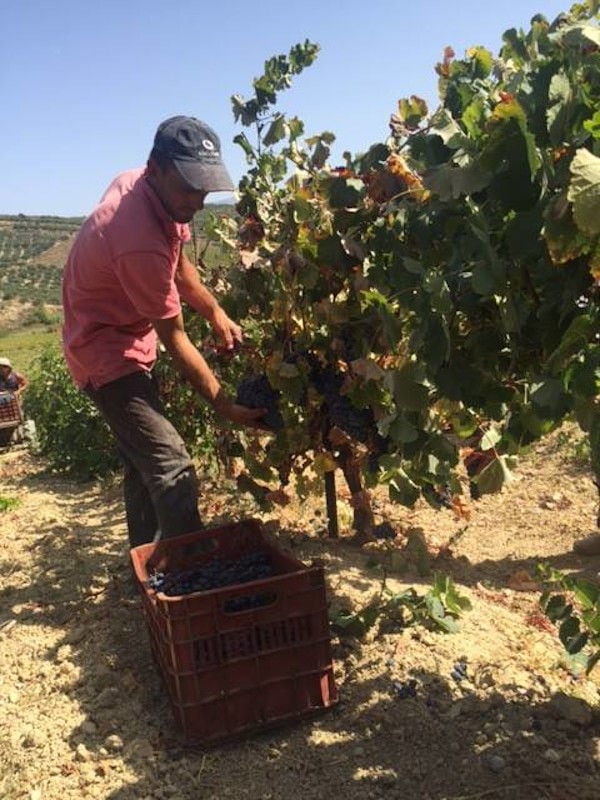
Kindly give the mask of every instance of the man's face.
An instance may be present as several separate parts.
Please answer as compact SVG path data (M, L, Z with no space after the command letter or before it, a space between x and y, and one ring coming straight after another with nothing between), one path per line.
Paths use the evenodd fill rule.
M9 376L11 372L11 368L7 366L1 365L0 368L0 377L1 377L5 378Z
M190 222L196 212L203 208L206 196L206 192L193 189L184 180L173 165L163 169L151 159L148 163L148 180L158 196L163 206L169 215L175 222L182 223Z

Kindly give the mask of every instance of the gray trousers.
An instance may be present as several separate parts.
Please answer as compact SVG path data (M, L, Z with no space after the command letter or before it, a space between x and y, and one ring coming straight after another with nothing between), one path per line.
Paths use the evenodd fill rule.
M160 539L176 536L203 528L197 508L198 484L196 472L182 439L170 422L164 417L156 378L150 373L137 371L95 389L88 386L85 390L107 422L115 438L120 455L124 463L124 494L129 540L131 547Z

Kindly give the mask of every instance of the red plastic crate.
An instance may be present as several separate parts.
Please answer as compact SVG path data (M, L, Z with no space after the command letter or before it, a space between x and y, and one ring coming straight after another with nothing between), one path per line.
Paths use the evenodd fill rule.
M319 566L308 567L267 541L257 520L248 521L206 530L134 548L130 551L134 571L141 593L153 651L168 689L174 716L187 742L212 743L222 741L324 710L338 702L334 679L323 569ZM269 578L208 591L173 597L151 590L147 581L154 572L176 572L204 564L217 556L227 560L234 560L251 551L267 552L275 573ZM229 611L232 599L258 596L264 605L243 611Z
M20 404L17 398L12 392L0 391L0 428L16 426L22 422L22 414Z

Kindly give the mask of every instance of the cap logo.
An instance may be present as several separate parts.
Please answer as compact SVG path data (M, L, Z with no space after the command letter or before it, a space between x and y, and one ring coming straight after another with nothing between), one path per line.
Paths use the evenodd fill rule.
M208 139L202 139L202 144L205 149L210 151L214 150L214 146L213 142Z

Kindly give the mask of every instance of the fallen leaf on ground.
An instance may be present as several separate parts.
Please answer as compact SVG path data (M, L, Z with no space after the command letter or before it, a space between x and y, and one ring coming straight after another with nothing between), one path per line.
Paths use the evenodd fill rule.
M510 588L516 591L539 591L540 585L526 570L522 569L517 571L509 577L507 583Z

